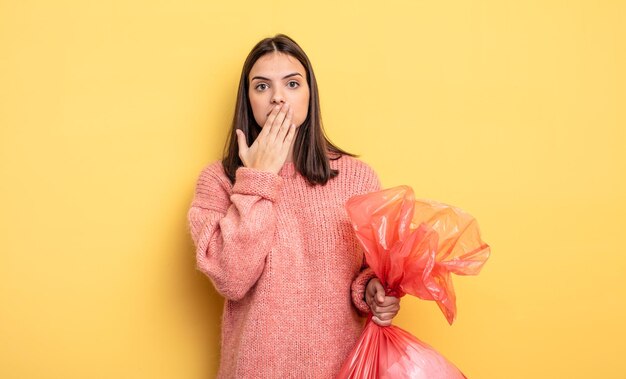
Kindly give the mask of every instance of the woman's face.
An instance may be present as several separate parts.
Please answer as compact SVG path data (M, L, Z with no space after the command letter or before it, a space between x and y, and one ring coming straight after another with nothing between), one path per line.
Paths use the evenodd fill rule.
M254 117L258 125L263 127L269 114L276 105L289 104L293 114L292 122L298 127L304 122L308 114L309 98L309 88L306 78L306 72L304 66L295 58L287 54L277 52L273 52L260 57L252 67L249 76L249 82L248 93Z

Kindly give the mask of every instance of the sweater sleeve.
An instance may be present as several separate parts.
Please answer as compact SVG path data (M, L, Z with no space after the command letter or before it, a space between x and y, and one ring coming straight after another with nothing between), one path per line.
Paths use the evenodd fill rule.
M363 257L363 265L360 272L351 284L351 296L353 304L362 315L370 314L370 309L365 300L365 290L369 280L376 276L371 268L369 268L365 261L365 257ZM373 170L364 164L365 168L365 184L363 193L375 192L381 190L381 184L379 178Z
M359 312L363 315L370 313L369 305L365 301L365 291L367 284L370 280L376 276L372 269L366 266L365 265L357 277L353 282L351 288L352 296L352 300L355 306Z
M218 292L227 299L236 301L242 299L255 284L265 268L265 260L272 246L276 224L276 218L274 204L280 190L282 179L275 174L242 167L237 170L235 184L230 189L230 182L223 173L222 165L214 164L203 170L197 182L195 195L188 213L190 232L196 248L196 268L210 278Z

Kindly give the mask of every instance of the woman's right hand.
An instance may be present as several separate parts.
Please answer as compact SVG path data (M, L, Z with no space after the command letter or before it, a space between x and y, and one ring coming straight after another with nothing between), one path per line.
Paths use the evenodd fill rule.
M393 296L387 296L383 286L378 278L373 278L367 283L365 297L367 305L368 304L373 315L372 321L380 326L387 326L391 325L393 319L397 314L400 308L400 299Z
M276 105L269 115L260 133L251 146L247 145L246 137L242 131L238 129L236 131L239 150L239 156L245 167L252 168L263 171L278 173L286 161L291 151L291 146L294 139L296 128L292 123L293 112L288 104L284 102L282 106Z

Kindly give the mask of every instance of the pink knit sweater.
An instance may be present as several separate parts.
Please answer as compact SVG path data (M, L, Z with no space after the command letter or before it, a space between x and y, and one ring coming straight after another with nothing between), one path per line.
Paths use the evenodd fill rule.
M339 170L339 175L324 186L311 186L295 170L294 163L286 163L278 175L243 167L237 169L235 186L228 181L220 161L209 165L201 172L188 216L191 234L197 249L197 268L211 279L216 289L225 299L222 322L221 359L218 378L334 378L362 331L364 316L370 310L363 297L365 284L373 275L370 269L364 269L364 259L346 215L344 204L352 196L380 189L378 177L370 167L355 158L344 156L332 162L330 166Z

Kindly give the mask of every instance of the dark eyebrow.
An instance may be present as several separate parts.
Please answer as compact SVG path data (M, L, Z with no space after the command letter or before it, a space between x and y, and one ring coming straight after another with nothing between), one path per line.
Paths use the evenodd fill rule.
M299 73L295 72L287 75L282 78L282 79L286 79L295 76L299 76L304 77ZM260 76L256 76L250 79L252 81L256 79L270 81L270 79L265 77Z
M296 72L285 76L285 77L282 78L285 79L295 76L299 76L301 77L303 76L299 73Z

